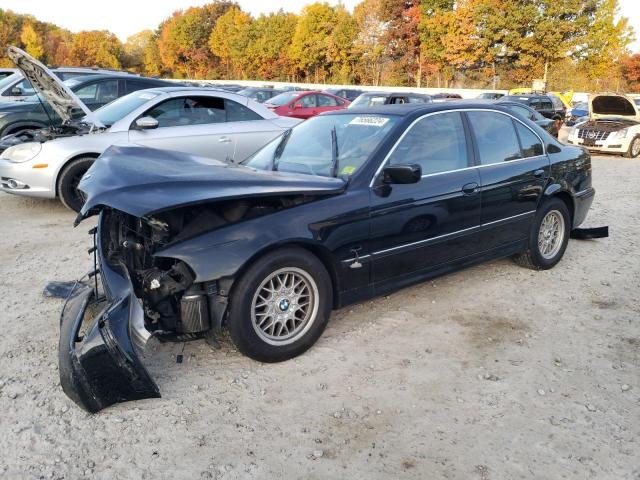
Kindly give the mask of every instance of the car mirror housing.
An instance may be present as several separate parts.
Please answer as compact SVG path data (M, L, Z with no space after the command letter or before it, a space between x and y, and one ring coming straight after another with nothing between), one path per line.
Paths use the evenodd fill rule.
M301 109L303 108L302 104L297 103L295 104L294 104L292 108L295 110L296 109Z
M16 86L11 89L10 94L13 96L21 96L24 94L22 89L20 87Z
M147 116L143 117L137 119L134 123L135 129L142 130L149 130L158 128L159 123L156 119L152 117Z
M407 164L405 165L390 165L384 168L383 173L383 182L386 184L411 184L419 182L422 175L421 166L416 164Z

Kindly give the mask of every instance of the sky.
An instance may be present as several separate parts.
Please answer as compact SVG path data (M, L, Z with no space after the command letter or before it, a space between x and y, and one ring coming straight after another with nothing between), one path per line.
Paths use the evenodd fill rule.
M124 42L128 36L145 29L155 29L160 22L177 10L207 3L211 0L156 0L152 1L128 0L92 0L70 1L60 0L56 1L32 0L1 0L0 8L9 9L15 12L32 14L40 20L50 22L75 32L82 30L103 29L112 31ZM236 0L243 10L255 16L280 9L297 13L312 0ZM629 18L631 25L636 33L637 40L629 48L635 52L640 52L640 0L619 0L620 14ZM350 11L360 0L327 0L331 4L343 3Z

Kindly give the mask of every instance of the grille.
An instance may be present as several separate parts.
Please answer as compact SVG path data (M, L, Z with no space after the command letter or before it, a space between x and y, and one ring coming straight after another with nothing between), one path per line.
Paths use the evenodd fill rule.
M582 139L596 140L596 141L600 140L604 140L608 137L610 132L604 131L593 130L579 129L578 132L578 137Z

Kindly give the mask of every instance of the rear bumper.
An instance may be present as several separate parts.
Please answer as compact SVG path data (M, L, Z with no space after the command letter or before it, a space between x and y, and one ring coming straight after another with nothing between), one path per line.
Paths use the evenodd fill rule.
M142 346L150 336L144 328L144 314L142 305L135 296L129 279L105 265L100 264L101 278L105 293L104 298L96 299L94 289L81 283L67 300L61 314L59 349L59 369L61 385L65 393L82 408L90 412L96 412L116 403L140 399L161 397L158 388L139 359L134 346ZM83 334L79 337L81 329Z
M573 223L572 228L577 228L585 219L587 215L595 196L595 190L592 186L586 189L576 193L574 196L574 206L575 206L573 219Z

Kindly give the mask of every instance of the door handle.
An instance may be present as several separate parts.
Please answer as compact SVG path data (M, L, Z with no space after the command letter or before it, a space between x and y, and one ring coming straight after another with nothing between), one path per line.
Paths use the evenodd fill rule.
M227 143L231 142L231 139L229 137L225 136L220 136L218 140L219 143Z
M545 172L545 170L543 169L539 169L533 172L534 177L538 178L542 178L544 176Z
M471 182L464 185L461 190L463 193L469 195L477 193L479 189L479 185L475 182Z

